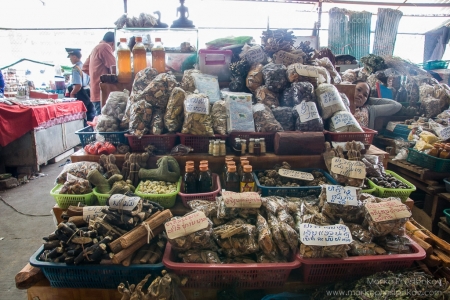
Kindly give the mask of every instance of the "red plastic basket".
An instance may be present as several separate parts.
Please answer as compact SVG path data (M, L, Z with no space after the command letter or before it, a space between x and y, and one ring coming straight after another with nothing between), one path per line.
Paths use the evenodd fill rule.
M188 134L177 133L177 134L180 138L180 144L193 148L192 154L193 153L208 153L209 147L209 140L213 140L217 139L226 140L227 136L228 135L219 135L217 134L213 136L203 136Z
M276 132L233 132L229 133L227 142L230 148L231 147L232 147L234 143L235 138L247 139L246 140L248 145L248 143L250 138L253 138L258 139L263 138L265 139L266 147L266 152L274 152L274 139Z
M376 255L374 256L363 256L343 258L303 258L299 253L296 258L302 263L300 270L303 274L303 279L305 283L322 283L331 282L354 277L360 277L370 275L382 271L395 271L411 267L414 261L424 259L426 256L425 250L410 239L411 247L414 253L408 254Z
M130 147L133 152L145 152L144 148L151 144L157 148L157 152L162 153L169 153L173 147L177 144L177 140L178 136L175 134L150 135L144 135L140 138L134 135L126 134Z
M212 173L213 186L212 190L214 191L207 193L185 194L186 193L179 192L178 194L182 201L184 206L188 208L189 208L188 203L189 201L194 200L203 200L214 201L216 200L216 196L220 193L221 189L220 177L216 174ZM184 191L184 182L182 182L181 187L181 191Z
M344 132L342 133L332 132L324 130L325 137L327 141L332 142L332 141L337 142L361 141L362 142L366 145L371 145L374 137L378 132L374 130L368 128L362 127L364 131L365 132Z
M167 243L163 259L163 264L177 275L188 276L189 280L185 287L192 288L225 288L230 286L236 282L237 288L256 289L279 287L283 286L287 280L292 269L296 269L300 266L300 262L296 258L292 262L284 263L265 263L243 264L217 264L183 263L176 262L176 253L172 251L170 243Z

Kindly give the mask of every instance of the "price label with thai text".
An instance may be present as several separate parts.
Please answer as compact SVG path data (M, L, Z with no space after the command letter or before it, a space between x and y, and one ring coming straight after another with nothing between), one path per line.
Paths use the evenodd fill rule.
M340 224L328 226L320 226L308 223L302 223L300 226L300 240L303 244L313 246L329 246L346 244L350 244L353 240L349 228L345 225Z
M356 125L356 120L351 113L338 113L331 118L331 120L333 123L335 128L340 128L345 126Z
M357 192L360 188L352 187L345 187L338 185L324 185L324 186L326 190L327 202L336 204L357 206L358 204Z
M298 74L302 76L309 77L313 77L318 78L319 76L318 70L315 68L314 67L300 64L295 64L295 69Z
M296 110L299 115L300 121L303 123L312 120L321 118L318 112L316 104L313 102L302 101L300 104L295 107Z
M439 135L441 139L445 141L446 140L450 139L450 126L444 128L440 131Z
M250 192L236 193L228 191L224 191L223 193L222 191L222 196L224 203L226 207L241 208L259 208L261 205L261 198L259 194L255 192Z
M264 51L261 46L257 45L250 48L246 53L244 57L249 63L250 64L258 63L262 62L266 59L266 55Z
M283 169L279 169L278 173L279 173L280 176L297 179L302 180L310 181L314 180L314 176L313 175L309 173L292 170Z
M89 223L90 220L94 220L96 217L100 217L104 215L104 214L102 211L102 209L108 209L108 206L86 206L88 207L83 207L83 220L88 223Z
M364 179L366 176L366 168L364 163L359 161L351 161L341 158L336 158L336 157L332 159L331 167L331 171L334 173L348 177L358 179Z
M209 114L209 101L207 97L203 97L195 95L191 95L190 97L189 95L185 101L185 106L186 112L191 113L205 114Z
M193 213L177 219L170 221L166 222L164 226L168 236L170 239L174 239L180 237L186 236L197 231L204 229L208 227L208 220L203 212L198 211Z
M338 93L331 92L327 92L320 95L320 98L324 107L327 107L342 102L342 100L339 95Z
M274 60L276 64L283 64L286 66L287 66L294 63L303 63L303 56L299 54L294 54L281 50L279 51L273 55Z
M405 204L396 200L392 200L394 201L389 201L377 203L367 203L365 206L371 217L374 222L380 222L393 220L407 218L411 217L411 213Z
M128 211L132 211L136 206L140 200L140 197L130 197L123 195L119 194L115 194L110 197L109 202L109 206L112 208L120 210Z

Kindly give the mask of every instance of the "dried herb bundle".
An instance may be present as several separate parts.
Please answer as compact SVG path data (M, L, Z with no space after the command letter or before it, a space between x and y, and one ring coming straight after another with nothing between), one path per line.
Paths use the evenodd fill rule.
M279 51L279 50L283 50L289 52L292 48L294 41L295 35L294 37L293 31L289 31L286 29L279 29L275 30L271 30L263 31L261 38L263 47L265 52L270 56Z

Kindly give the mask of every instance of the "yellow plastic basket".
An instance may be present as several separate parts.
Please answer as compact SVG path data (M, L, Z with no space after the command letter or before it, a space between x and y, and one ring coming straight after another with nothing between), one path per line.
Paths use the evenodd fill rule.
M153 194L141 193L140 191L140 187L141 183L140 182L136 189L135 194L144 199L150 200L158 203L165 208L169 208L174 207L177 196L180 191L181 185L181 176L177 184L177 191L172 193L166 194Z
M95 200L95 196L93 192L86 194L79 195L71 194L60 194L59 192L61 188L64 185L58 184L60 185L56 185L50 192L50 195L54 197L56 202L61 209L66 209L70 206L77 206L79 202L80 203L90 206L94 204Z
M95 187L93 190L93 192L96 197L98 201L99 205L103 206L107 205L106 203L110 196L110 194L102 194L97 192L97 188Z

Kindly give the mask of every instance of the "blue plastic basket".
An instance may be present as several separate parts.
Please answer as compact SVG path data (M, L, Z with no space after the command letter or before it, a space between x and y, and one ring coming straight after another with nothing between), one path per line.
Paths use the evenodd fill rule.
M101 135L105 138L105 141L109 142L114 145L117 146L119 143L128 145L128 140L126 136L125 138L125 134L129 132L127 131L115 132L94 132L94 131L93 127L89 126L86 127L75 132L79 137L80 139L81 144L83 148L90 143L96 141L96 135L97 133Z
M315 196L319 196L321 190L321 186L312 186L290 187L275 187L263 186L259 181L257 174L263 171L254 171L253 174L257 188L261 193L263 197L271 196L294 197L303 197L311 195ZM320 169L310 168L300 169L298 171L308 172L317 171L321 172L325 177L328 181L329 184L335 185L339 184L331 175L324 171Z
M50 282L51 287L60 288L85 288L108 289L116 289L119 284L127 281L131 284L137 284L148 274L152 274L152 276L159 276L164 267L163 263L153 264L131 265L127 267L120 265L67 265L64 263L56 263L39 261L39 257L44 250L42 245L30 258L30 264L41 269L46 277Z

